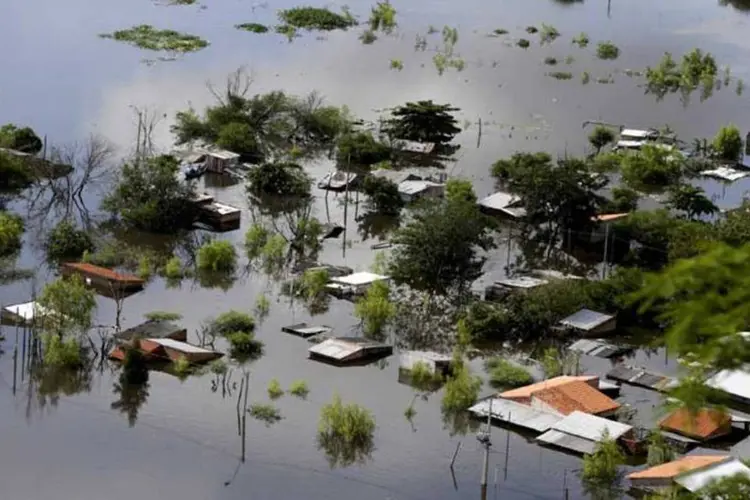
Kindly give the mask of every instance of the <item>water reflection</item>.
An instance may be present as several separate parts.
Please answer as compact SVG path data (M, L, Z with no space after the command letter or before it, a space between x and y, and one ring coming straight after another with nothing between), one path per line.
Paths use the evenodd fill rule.
M149 390L150 386L148 382L138 384L130 383L121 380L113 384L113 393L117 396L117 400L111 403L111 409L120 412L126 416L130 427L134 427L137 420L140 409L146 403L149 396Z
M32 391L36 396L36 400L41 410L49 406L56 407L62 396L72 396L77 394L91 391L93 376L93 364L87 363L84 367L77 369L62 368L47 366L37 366L32 368L29 386L30 398Z
M443 425L443 428L446 429L451 437L458 436L456 435L462 436L476 432L480 425L480 422L472 418L468 411L447 411L443 410L441 413Z
M742 12L750 12L750 0L719 0L719 4L723 6L730 6L735 9Z
M392 232L400 226L400 217L396 216L389 216L383 215L373 212L369 212L362 215L357 219L359 233L363 242L369 239L375 239L379 241L385 241Z
M345 468L356 464L361 465L365 464L370 459L372 454L375 449L372 436L364 437L354 440L345 439L343 435L332 433L319 433L317 441L318 447L325 455L327 461L331 469L336 468Z

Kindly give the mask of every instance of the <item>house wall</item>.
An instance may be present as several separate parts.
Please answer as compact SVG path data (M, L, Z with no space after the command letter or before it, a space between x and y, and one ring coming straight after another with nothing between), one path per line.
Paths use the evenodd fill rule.
M586 332L587 336L597 336L606 333L610 333L615 330L617 325L616 318L613 318L594 329L588 332Z

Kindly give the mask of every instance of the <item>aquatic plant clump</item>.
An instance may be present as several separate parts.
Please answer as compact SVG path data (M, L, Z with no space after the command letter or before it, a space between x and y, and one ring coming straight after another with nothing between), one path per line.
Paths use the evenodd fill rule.
M572 43L577 45L581 48L584 48L588 46L589 42L590 41L588 36L585 32L581 32L580 34L573 38Z
M554 57L546 57L544 60L544 64L549 65L556 65L558 62L556 58Z
M514 364L502 358L490 358L485 364L486 368L490 375L490 382L493 387L510 388L514 388L519 387L533 383L533 378L527 370L520 366Z
M285 25L300 29L324 31L345 30L358 24L351 14L346 11L341 15L325 8L307 7L297 7L285 10L279 11L279 18Z
M359 442L366 441L371 441L376 426L374 418L368 410L356 404L344 404L339 396L335 395L332 402L323 406L321 410L318 433L320 441L331 440L341 441L345 445L355 445Z
M540 38L542 45L551 43L560 36L559 32L554 26L548 25L543 23L540 32Z
M396 15L396 10L389 2L385 1L383 2L379 2L371 10L371 14L369 20L369 24L371 32L380 31L384 33L389 34L397 27L397 23L395 19Z
M650 67L646 68L647 91L661 97L668 93L680 91L687 95L699 87L703 87L703 97L707 97L713 91L718 73L718 66L713 56L709 53L704 53L699 49L693 49L692 51L684 55L679 66L670 53L666 53L655 68Z
M297 380L291 383L287 392L299 398L304 399L309 395L309 388L307 382L303 380Z
M149 25L141 25L125 30L119 30L109 34L100 34L100 38L110 39L130 44L145 50L158 51L164 51L182 53L195 52L208 46L209 42L197 36L170 30L163 30L157 29Z
M558 71L554 71L556 72L548 72L547 75L558 80L569 80L573 78L573 74L570 72Z
M530 44L529 40L525 39L519 39L516 43L517 46L524 49L528 48L530 45Z
M613 60L618 58L620 53L620 49L615 45L611 42L607 41L605 42L599 42L597 46L597 58L604 60Z
M267 33L270 28L262 24L256 23L243 23L241 24L235 25L236 30L237 29L259 34Z
M284 395L284 391L281 386L280 382L276 379L272 379L269 383L267 389L268 395L270 399L275 400L279 398Z
M278 422L283 418L279 409L269 404L256 403L251 405L248 411L252 418L265 423L267 427L269 427Z

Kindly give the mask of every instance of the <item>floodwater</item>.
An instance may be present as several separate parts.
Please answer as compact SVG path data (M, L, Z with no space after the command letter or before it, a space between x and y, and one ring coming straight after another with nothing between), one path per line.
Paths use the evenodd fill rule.
M5 2L0 11L0 44L13 48L0 74L0 121L28 124L58 145L84 139L91 133L102 134L127 153L135 138L133 105L167 116L156 132L157 146L169 149L169 117L189 104L199 109L212 101L205 82L221 83L228 73L243 65L253 73L255 92L280 89L299 94L317 90L333 104L344 104L367 119L380 109L418 98L449 102L461 108L461 120L469 123L450 174L472 179L480 196L492 192L488 169L493 160L518 150L545 150L557 154L585 152L585 119L641 127L671 125L684 140L709 136L729 121L747 129L748 97L735 95L732 84L701 104L696 94L687 107L674 95L658 102L621 71L656 64L665 50L679 55L697 46L711 52L738 77L750 82L746 13L710 0L553 2L549 0L486 2L393 2L398 12L399 34L364 47L353 33L331 33L321 40L309 33L291 43L277 34L256 35L232 29L239 22L273 23L276 9L294 6L293 2L254 3L241 0L206 2L208 8L157 6L146 0L123 2L111 0ZM440 392L417 404L413 427L402 415L414 392L397 381L397 357L366 367L336 368L306 360L307 342L280 332L280 326L311 319L304 310L274 298L271 314L257 331L267 353L251 366L251 402L266 400L265 386L275 377L286 387L295 379L307 379L312 392L306 402L285 396L278 404L285 419L270 428L249 419L246 462L241 464L234 398L212 392L209 375L181 381L161 372L151 373L147 399L131 428L127 416L111 407L117 375L108 368L92 376L90 387L49 401L25 377L12 394L14 330L4 328L6 354L0 357L0 490L3 498L110 498L211 499L270 498L454 499L478 497L482 452L473 434L455 434L442 421L439 408ZM570 498L583 498L576 474L581 459L535 445L520 435L495 428L490 466L490 493L492 498L557 499L570 487ZM279 286L252 274L225 291L188 284L171 290L158 278L124 303L123 325L136 325L144 313L155 309L179 312L193 337L202 320L230 309L251 310L259 293L273 295ZM332 469L315 441L319 408L335 394L371 409L376 419L375 450L364 464ZM175 61L143 64L148 54L95 35L143 23L190 32L211 40L210 48ZM440 34L430 35L428 51L414 52L415 35L447 24L459 28L458 51L468 64L465 70L438 75L430 62ZM28 231L19 266L38 270L36 279L0 287L0 304L26 302L51 276L44 266L35 231ZM373 259L369 241L353 228L354 208L349 206L347 240L328 240L320 260L364 270ZM334 300L328 312L312 319L345 334L356 327L352 304ZM700 184L725 208L739 203L750 180L727 187L711 181ZM574 56L572 81L558 81L545 75L544 58ZM625 387L623 399L644 409L641 419L650 420L660 399L649 392ZM563 36L550 46L538 47L538 36L525 34L524 27L544 23L555 25ZM592 53L597 40L611 40L623 50L618 61L598 62ZM205 189L227 203L248 207L242 187L209 187ZM529 38L533 46L526 51L485 35L498 27L511 31L506 39ZM675 370L660 351L652 357L639 352L637 362L667 372ZM100 298L96 321L112 325L116 308L110 299ZM331 194L329 202L330 221L343 222L342 205ZM569 39L584 30L593 41L588 49L578 49ZM505 264L505 250L499 247L487 267L493 273ZM349 4L355 14L366 17L371 4L358 0ZM223 236L240 243L251 218L246 212L241 230ZM603 374L610 362L586 359L583 365ZM325 199L316 200L316 216L326 220ZM448 465L459 442L463 443L452 475ZM309 167L318 179L330 166L320 163ZM98 192L85 195L89 208L96 209ZM389 70L390 59L403 60L403 71ZM477 148L477 119L483 122L481 147ZM597 84L595 78L613 76L614 84ZM579 79L585 70L593 79L586 87ZM22 201L9 208L23 211Z

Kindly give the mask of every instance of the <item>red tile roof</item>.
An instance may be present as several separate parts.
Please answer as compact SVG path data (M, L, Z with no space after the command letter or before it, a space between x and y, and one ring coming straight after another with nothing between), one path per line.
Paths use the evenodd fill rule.
M696 439L704 439L729 434L731 431L731 416L725 412L715 409L704 408L698 411L697 415L691 415L687 409L682 408L675 411L663 419L659 423L659 427L665 430L678 433Z
M590 382L594 380L598 380L597 376L588 375L586 376L562 376L556 377L533 384L500 393L499 397L513 400L521 402L527 401L533 394L539 391L555 387L577 381Z
M86 263L77 263L69 262L62 264L62 266L71 270L79 272L85 275L92 275L123 284L134 285L143 285L145 281L133 275L119 273L114 270Z
M575 411L579 411L595 415L610 413L620 407L621 405L584 381L573 381L568 383L560 385L533 393L532 398L542 401L563 415L567 415Z
M663 464L627 475L628 479L668 479L673 478L683 473L708 466L728 459L728 456L704 456L697 455L693 456L686 456L674 461Z

